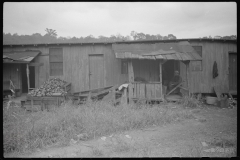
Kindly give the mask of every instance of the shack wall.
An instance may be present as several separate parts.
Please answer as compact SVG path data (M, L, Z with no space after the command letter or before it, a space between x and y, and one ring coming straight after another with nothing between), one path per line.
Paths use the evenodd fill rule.
M11 79L16 89L21 89L21 76L20 71L21 73L20 69L21 70L20 64L14 64L4 63L3 66L3 90L9 90L10 82L9 80Z
M35 84L37 88L45 81L49 78L53 78L57 77L71 83L72 92L76 92L90 89L89 88L89 55L94 54L103 54L104 60L104 72L105 78L104 86L108 86L112 85L121 84L127 81L127 74L121 74L121 60L115 58L114 52L113 52L111 44L107 44L103 45L99 44L93 45L77 45L58 45L36 46L32 46L10 47L6 47L2 50L6 52L13 51L38 50L40 50L42 53L36 57L34 61L37 63L43 63L43 66L35 67ZM49 59L49 48L63 48L63 76L50 76Z
M221 91L225 93L229 91L229 69L228 71L229 63L229 52L237 52L237 47L236 43L222 42L212 41L190 41L191 45L194 46L202 46L202 71L194 71L192 70L193 66L192 62L190 62L189 69L189 73L190 91L193 93L213 93L213 86L216 86L214 85L220 86ZM186 80L186 66L181 61L180 66L180 73L184 80ZM213 79L212 73L214 61L218 62L217 63L218 71L219 76L214 79ZM183 85L186 86L186 83Z

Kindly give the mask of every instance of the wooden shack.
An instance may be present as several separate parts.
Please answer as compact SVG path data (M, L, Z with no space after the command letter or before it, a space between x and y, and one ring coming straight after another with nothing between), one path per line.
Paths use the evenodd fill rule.
M38 88L46 79L57 77L71 83L71 92L77 92L92 89L105 87L130 82L134 85L136 78L142 78L148 82L146 88L161 88L159 84L164 84L164 81L168 81L173 75L174 70L178 70L184 81L184 87L188 87L191 93L213 93L212 86L220 86L223 93L231 92L237 95L237 45L236 40L206 39L179 39L175 40L162 40L140 41L129 41L102 43L83 43L45 44L3 45L3 53L10 52L24 52L28 50L39 51L39 54L32 59L31 63L36 63L30 69L30 88ZM3 88L9 88L5 86L9 78L7 74L17 72L21 75L26 74L26 63L22 70L16 68L17 63L4 63L3 74L4 79ZM14 82L23 93L28 91L28 87L26 84L25 76L16 76ZM188 45L194 55L200 56L193 61L193 59L185 59L189 52L182 53L181 44ZM115 46L135 46L126 49L123 56L131 56L131 58L121 58L122 54L117 54ZM215 79L212 76L213 65L216 60L218 71L218 75ZM155 58L158 56L160 57L162 53L169 53L174 51L177 51L170 54L177 54L173 57L168 55L164 58ZM145 93L138 93L153 97L162 93L157 92L153 93L147 92ZM145 54L143 53L153 54L135 57L133 56ZM139 89L144 86L138 85ZM11 64L11 71L8 70ZM166 46L171 47L166 50ZM188 60L191 62L187 65Z

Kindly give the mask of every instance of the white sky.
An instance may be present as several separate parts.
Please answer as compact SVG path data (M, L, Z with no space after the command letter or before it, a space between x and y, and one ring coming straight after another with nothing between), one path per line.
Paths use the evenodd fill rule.
M3 32L12 34L17 33L20 35L30 35L34 33L39 33L44 36L46 27L57 31L58 36L85 37L91 34L95 37L102 35L105 36L115 35L119 33L124 36L129 35L131 31L142 32L145 34L158 34L165 36L172 34L179 38L197 38L205 36L216 36L237 35L237 6L235 2L4 2L3 23Z

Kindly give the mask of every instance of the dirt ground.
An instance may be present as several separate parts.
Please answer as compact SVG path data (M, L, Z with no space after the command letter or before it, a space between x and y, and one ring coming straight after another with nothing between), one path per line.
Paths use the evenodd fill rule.
M20 157L24 158L47 157L62 157L60 158L69 157L236 157L237 135L237 106L232 109L227 108L223 109L212 106L206 106L206 107L190 109L195 117L194 119L188 119L180 122L178 121L167 125L159 126L154 126L147 128L119 133L112 135L105 135L107 136L88 141L80 141L76 143L72 143L70 146L64 147L55 147L39 150L37 152L26 155L5 155L5 157Z

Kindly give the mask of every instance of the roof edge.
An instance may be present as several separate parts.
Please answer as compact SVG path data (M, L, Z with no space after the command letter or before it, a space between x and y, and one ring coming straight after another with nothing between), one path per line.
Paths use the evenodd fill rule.
M66 43L47 43L31 44L3 44L3 46L32 46L53 45L77 45L94 44L106 44L123 43L135 43L152 42L171 42L188 41L212 41L229 42L237 42L237 39L211 39L195 38L187 38L185 39L176 39L160 40L140 40L124 41L114 41L98 42L88 42Z

